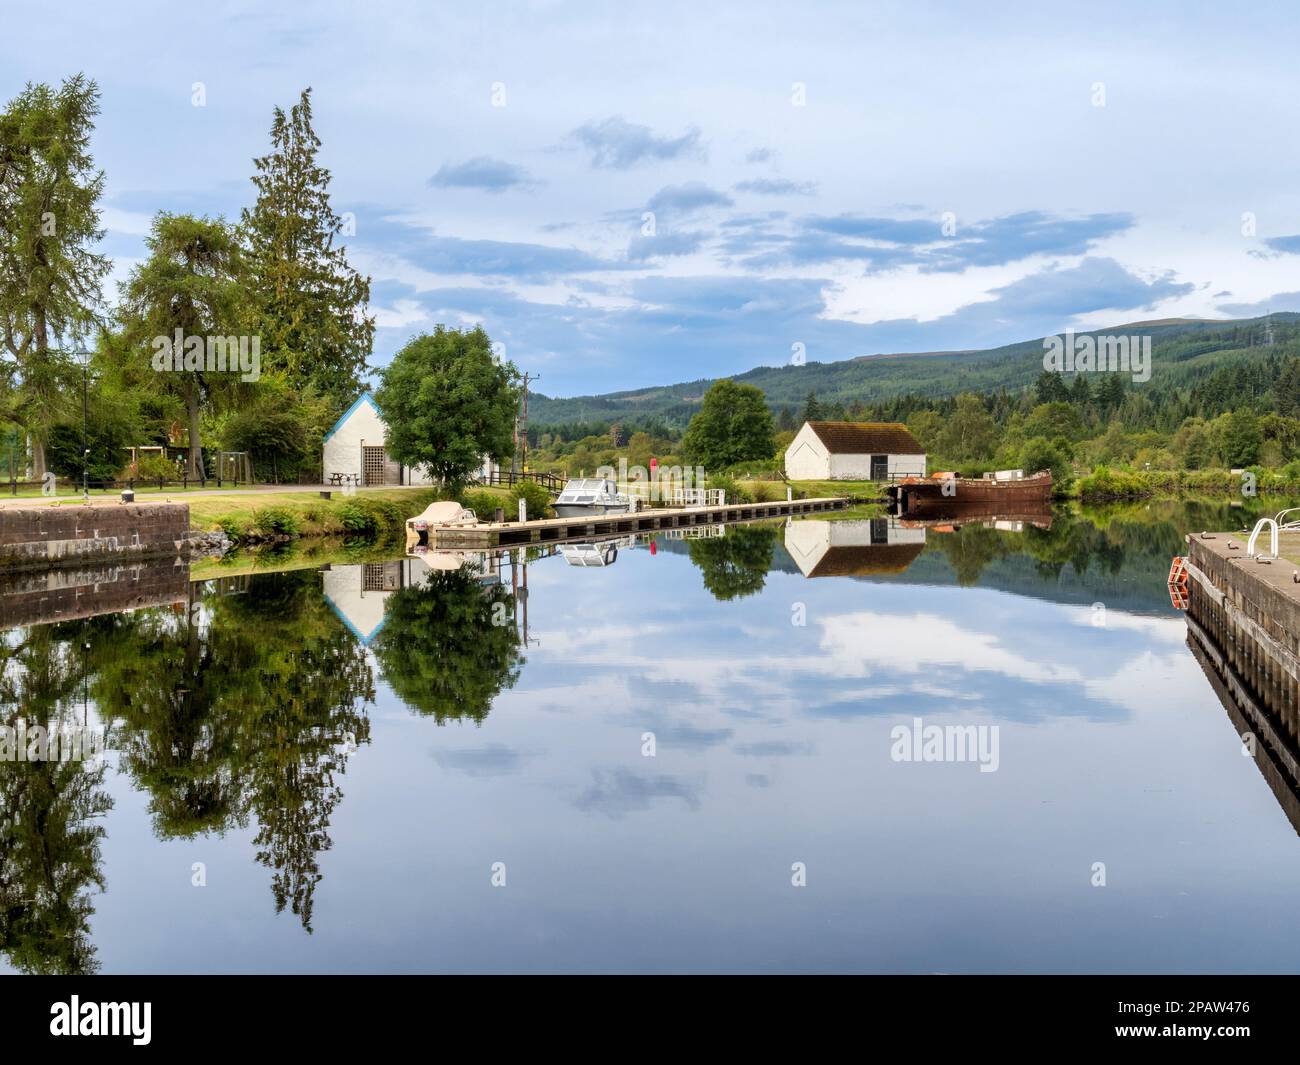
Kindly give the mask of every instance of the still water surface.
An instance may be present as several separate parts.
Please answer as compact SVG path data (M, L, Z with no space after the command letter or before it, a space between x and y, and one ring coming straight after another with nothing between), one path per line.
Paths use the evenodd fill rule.
M108 723L110 751L102 766L0 763L0 970L121 972L726 971L1293 971L1300 967L1300 841L1186 644L1187 630L1163 583L1187 529L1240 526L1240 512L1156 506L1085 518L1058 516L1051 529L926 531L924 537L832 531L824 522L734 527L714 539L649 541L472 571L428 573L422 563L344 564L188 583L182 603L0 633L5 720ZM923 723L997 726L997 764L894 761L891 729Z

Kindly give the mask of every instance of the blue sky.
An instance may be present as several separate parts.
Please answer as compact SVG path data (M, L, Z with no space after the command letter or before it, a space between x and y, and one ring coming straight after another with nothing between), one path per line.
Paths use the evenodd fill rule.
M481 322L520 367L541 374L540 391L565 396L666 383L784 363L800 343L809 360L834 361L867 353L980 348L1063 330L1181 314L1216 317L1300 309L1300 147L1291 135L1300 76L1285 47L1300 19L1287 5L1091 4L1056 13L1035 5L944 4L625 4L496 3L465 11L413 3L217 4L41 4L1 0L0 96L82 69L101 83L104 107L92 149L107 175L104 221L116 281L138 260L151 215L161 209L233 216L252 199L252 158L266 149L271 109L310 85L336 209L356 216L348 254L373 280L377 366L419 330Z

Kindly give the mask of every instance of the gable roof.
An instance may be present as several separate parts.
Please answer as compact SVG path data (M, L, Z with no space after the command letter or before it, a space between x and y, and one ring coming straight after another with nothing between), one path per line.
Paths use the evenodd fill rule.
M325 435L322 442L328 441L349 419L356 410L364 403L368 403L378 416L380 412L374 399L368 391L361 394L339 418L331 429Z
M897 574L904 572L924 549L924 544L919 542L855 546L832 546L805 576L809 577L836 576L859 576Z
M806 423L826 447L830 454L879 454L922 455L926 452L902 423L874 423L811 421Z

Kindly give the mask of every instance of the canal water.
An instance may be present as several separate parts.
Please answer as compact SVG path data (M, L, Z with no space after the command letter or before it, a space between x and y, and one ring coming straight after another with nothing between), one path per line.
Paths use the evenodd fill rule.
M1184 617L1172 608L1164 580L1186 530L1241 527L1240 509L1152 504L1024 526L905 529L886 521L772 523L477 561L457 570L445 559L267 563L207 568L203 580L154 583L156 605L40 624L40 614L0 634L2 714L11 727L104 728L108 751L96 762L0 762L0 969L25 972L828 971L943 972L1295 971L1300 954L1300 839L1189 647ZM83 614L111 587L77 598Z

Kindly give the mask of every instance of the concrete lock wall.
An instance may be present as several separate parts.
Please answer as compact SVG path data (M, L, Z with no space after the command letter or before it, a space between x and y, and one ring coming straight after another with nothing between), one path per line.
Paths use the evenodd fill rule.
M0 568L36 568L86 564L101 560L128 560L185 554L190 520L188 504L143 503L139 504L72 505L28 507L0 507Z

